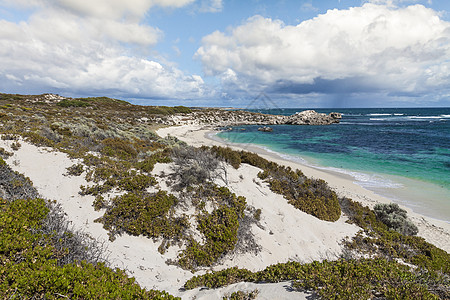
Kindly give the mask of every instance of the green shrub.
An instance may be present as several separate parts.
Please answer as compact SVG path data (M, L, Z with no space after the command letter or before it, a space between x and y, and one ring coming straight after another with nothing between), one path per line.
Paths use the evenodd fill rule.
M51 140L39 133L35 132L26 132L22 134L24 135L23 136L26 140L27 141L37 146L44 146L53 147L55 146L55 142Z
M374 212L378 219L385 224L390 228L402 234L407 235L416 235L418 232L418 228L410 221L408 219L406 210L402 209L395 203L391 203L389 204L377 204L374 208Z
M170 115L180 113L191 113L192 111L190 108L182 106L169 107L167 106L148 106L145 111L149 114L162 115Z
M163 191L152 194L136 193L129 193L116 197L111 200L111 204L107 206L104 216L95 221L103 223L103 227L110 232L111 239L114 239L115 235L125 232L132 235L144 235L150 238L157 238L176 239L181 238L183 231L187 226L187 220L184 216L178 217L173 217L168 214L178 202L176 197Z
M393 230L389 230L388 226L379 220L373 211L357 202L347 198L340 199L344 213L349 216L349 222L354 223L363 229L364 232L360 232L350 241L345 243L346 248L356 252L372 255L377 255L397 259L399 258L407 262L415 265L430 272L441 272L446 274L450 274L450 254L443 250L427 242L423 238L416 236L408 236L400 233Z
M267 160L254 153L243 151L235 151L229 148L213 146L212 148L203 147L204 151L208 149L218 156L237 168L239 167L240 163L246 163L263 170L257 176L269 183L270 189L274 192L282 195L295 207L322 220L329 221L337 221L340 217L341 211L338 199L336 193L330 189L325 181L318 179L309 179L299 170L294 171L289 167L281 166L273 162Z
M256 299L256 298L259 293L259 292L256 288L255 290L247 292L243 291L238 291L231 293L231 295L224 296L223 299L224 300L249 300Z
M118 157L122 159L127 159L136 157L138 153L134 147L130 144L130 142L123 139L115 138L109 138L102 141L103 146L102 153L105 155L114 157Z
M260 272L254 272L244 269L232 268L193 277L185 283L184 288L189 289L204 286L210 288L216 288L243 281L262 283L293 280L292 286L295 290L312 292L324 299L367 299L371 298L404 299L439 299L438 294L444 298L449 295L446 287L435 288L439 285L446 285L450 283L448 277L437 276L431 277L425 273L416 272L408 267L397 262L380 259L342 260L316 262L305 264L294 262L282 263L270 266Z
M7 159L8 158L12 156L14 154L10 152L5 150L3 147L0 147L0 157Z
M192 240L186 249L182 253L179 259L179 263L183 268L195 270L197 267L204 266L210 266L217 261L217 259L229 251L233 249L237 241L237 231L239 227L239 223L238 216L233 209L225 206L219 208L214 210L211 214L207 213L198 217L197 219L198 223L197 229L201 232L205 239L205 243L201 245L197 242Z
M75 176L79 176L83 173L84 169L84 166L81 164L73 164L73 165L67 168L66 167L67 173L65 174Z
M17 141L16 141L11 144L11 148L15 151L19 150L21 146L21 144Z
M68 107L89 107L93 105L87 101L89 101L90 100L84 99L78 99L80 100L75 99L71 100L67 99L64 99L57 103L58 106L67 108Z
M168 163L172 162L172 160L169 155L168 151L161 151L153 154L149 157L137 163L137 168L142 171L148 173L150 173L153 169L155 164L158 163Z
M136 175L124 178L120 180L118 184L121 189L131 192L132 191L140 191L145 189L152 185L155 185L157 182L155 178L147 175L142 174L138 174Z
M2 158L0 158L0 187L2 191L2 197L7 200L12 201L18 199L24 199L37 198L38 194L37 190L33 186L32 181L28 178L17 172L12 170Z
M219 157L221 158L231 165L236 169L238 169L241 163L241 154L236 151L235 151L228 147L225 147L213 146L210 148L204 146L201 148L205 150L209 149Z
M240 225L240 221L244 216L244 211L246 207L246 201L244 197L240 196L239 197L232 193L225 187L221 187L211 184L206 184L197 188L191 196L194 204L199 204L206 200L216 204L217 207L211 213L205 212L197 216L197 228L204 238L204 244L201 244L191 239L186 249L179 256L178 264L182 267L186 269L196 270L198 267L209 266L213 265L218 259L234 249L238 238L238 230Z
M103 263L93 264L81 261L60 266L54 258L58 256L59 251L46 241L49 237L41 233L42 223L49 211L43 199L35 199L31 200L17 200L10 203L0 200L0 299L59 299L63 298L82 299L176 299L167 293L153 290L147 291L140 288L133 278L128 278L125 272L119 269L113 270L107 267Z
M253 216L255 217L253 218L257 221L260 221L261 217L261 209L256 209Z

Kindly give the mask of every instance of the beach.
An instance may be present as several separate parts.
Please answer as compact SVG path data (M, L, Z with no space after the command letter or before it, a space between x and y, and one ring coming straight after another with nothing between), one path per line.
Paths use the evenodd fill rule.
M339 196L348 197L372 208L376 203L392 203L392 199L386 198L355 183L351 176L336 172L316 168L297 162L285 159L276 153L268 151L260 147L254 146L247 144L238 144L227 142L216 137L217 131L199 126L191 125L185 125L181 126L163 128L158 130L160 136L172 135L176 137L190 145L198 147L203 145L210 146L227 146L236 150L244 150L254 152L267 159L275 162L281 165L285 165L302 171L306 176L323 179L336 191ZM419 229L419 235L431 243L448 252L450 251L450 224L444 221L428 217L414 212L406 206L401 207L408 211L409 216Z
M261 270L270 265L289 261L310 262L315 260L336 259L342 252L342 240L353 237L360 228L353 224L348 224L345 215L335 222L322 221L293 207L281 195L273 193L265 182L259 179L257 175L260 169L243 163L237 170L228 165L228 188L238 195L246 197L247 204L257 209L261 209L261 222L251 226L251 231L257 243L261 248L259 253L233 253L221 259L218 265L200 270L194 273L166 263L168 259L176 259L180 247L174 246L163 254L158 252L159 241L154 241L143 236L120 235L113 242L108 239L108 232L94 220L102 215L103 211L96 212L92 205L95 197L88 195L80 195L79 190L80 185L88 185L83 176L67 176L67 167L79 162L62 153L49 148L38 147L20 139L21 147L6 161L11 168L29 177L42 197L60 203L74 229L83 231L104 244L110 266L125 269L128 275L135 277L140 286L150 289L164 290L183 299L207 299L218 298L237 290L251 291L255 289L259 289L258 299L291 299L293 295L287 282L268 284L238 283L220 289L208 290L198 288L187 291L182 290L183 284L195 275L200 275L213 270L219 270L232 267L246 268L253 271ZM387 203L391 201L355 184L350 176L317 169L284 159L260 148L247 145L226 144L214 137L216 132L197 125L185 125L161 128L156 133L162 137L173 136L195 147L218 145L255 152L268 160L300 170L307 176L325 180L338 195L348 197L371 207L378 203ZM429 242L448 252L450 251L450 224L409 212L409 216L419 229L419 235ZM169 164L156 164L153 175L171 172ZM10 150L12 141L0 140L0 146ZM306 299L310 294L295 292L295 298ZM158 182L161 189L167 188L163 182Z

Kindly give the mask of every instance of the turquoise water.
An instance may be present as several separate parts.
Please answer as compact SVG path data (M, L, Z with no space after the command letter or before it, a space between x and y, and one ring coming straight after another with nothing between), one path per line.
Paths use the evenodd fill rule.
M341 123L328 126L301 126L283 125L273 126L274 131L270 133L257 131L258 126L241 126L219 133L219 137L231 142L256 144L296 160L301 160L313 166L331 169L352 176L358 184L389 197L410 207L414 210L442 220L450 221L450 108L420 108L404 109L356 109L316 110L322 112L338 111L344 114ZM281 111L262 111L265 112L289 115L303 109L285 109Z

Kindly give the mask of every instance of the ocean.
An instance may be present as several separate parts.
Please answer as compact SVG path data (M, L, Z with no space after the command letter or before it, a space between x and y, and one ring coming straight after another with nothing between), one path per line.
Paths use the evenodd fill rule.
M308 165L352 176L357 184L384 196L417 212L450 223L450 108L373 108L369 109L314 109L318 112L328 113L335 111L344 114L340 123L327 126L304 126L282 125L271 126L274 132L261 132L257 130L260 126L239 126L218 134L219 137L230 142L254 144L276 153L284 158L301 162ZM290 115L306 109L277 109L275 110L257 110L263 113Z

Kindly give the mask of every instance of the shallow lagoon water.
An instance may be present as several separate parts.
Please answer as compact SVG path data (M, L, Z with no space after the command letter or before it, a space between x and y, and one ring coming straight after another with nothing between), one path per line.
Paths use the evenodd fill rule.
M344 113L341 123L328 126L299 126L283 125L273 126L274 131L270 133L257 131L258 126L241 126L219 133L219 137L231 142L255 144L277 153L285 158L302 162L319 168L323 168L352 176L358 184L411 208L415 211L450 223L450 108L420 108L404 109L344 109L316 110L320 112L338 111ZM292 114L303 109L274 110L262 111L268 113Z

